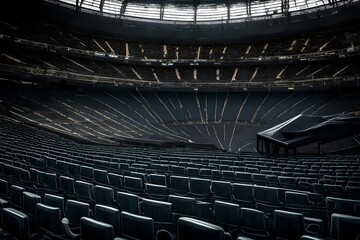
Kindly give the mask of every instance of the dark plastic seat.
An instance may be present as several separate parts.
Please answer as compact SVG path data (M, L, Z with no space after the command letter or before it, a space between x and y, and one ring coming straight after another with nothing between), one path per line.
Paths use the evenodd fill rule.
M151 174L149 175L150 177L150 183L153 184L162 185L167 186L167 180L166 175L156 174Z
M146 183L145 186L146 192L149 198L151 198L161 200L166 199L168 195L168 189L165 185L161 185L155 184Z
M60 176L59 178L59 182L61 190L66 194L73 196L75 193L75 179L68 177L64 176Z
M130 192L137 193L144 193L144 189L143 180L141 178L128 176L124 176L124 185L126 190Z
M104 205L96 204L95 207L95 219L112 225L114 230L114 236L120 236L121 232L120 227L120 212L118 209Z
M96 169L94 169L94 181L99 184L109 185L109 181L108 174L106 170Z
M227 231L229 231L237 233L240 225L240 208L238 204L235 204L216 200L214 203L214 214L215 222L221 226Z
M57 208L59 208L63 217L64 213L65 215L65 202L64 197L60 196L58 196L50 194L45 194L44 197L44 203L45 205Z
M189 184L190 194L194 197L198 199L206 199L212 196L211 189L210 191L211 185L211 180L207 179L195 178L190 178L189 180Z
M111 188L98 185L96 185L94 189L95 199L96 204L102 204L111 206L114 205L115 201L114 200L114 190Z
M57 187L57 175L54 173L45 173L44 176L44 187L52 189L57 189L58 185Z
M86 217L82 217L81 220L81 239L84 240L91 240L95 239L108 240L114 240L114 233L113 226L109 224L99 221Z
M35 213L36 204L41 202L41 198L39 195L24 191L22 194L22 212L26 214L30 219L34 217Z
M117 192L117 201L120 211L125 211L130 213L137 214L139 213L139 205L138 207L139 201L139 196L138 196L134 194L122 192Z
M94 181L94 169L92 167L84 166L86 165L81 165L80 168L80 175L82 179L89 181Z
M230 200L232 197L232 187L231 182L219 181L217 181L213 180L211 184L211 190L213 194L213 198L218 199Z
M121 213L121 221L123 232L122 234L124 238L143 240L153 240L155 235L154 224L153 218L138 215L130 213L124 211L122 212ZM141 230L139 230L139 226L141 226Z
M70 228L78 228L80 225L80 218L83 217L91 217L91 213L90 206L88 203L81 202L73 200L68 200L66 206L66 218L68 219Z
M187 177L179 176L175 176L171 175L170 178L171 192L174 194L186 195L188 193L189 189L189 178Z
M354 239L358 239L360 235L360 217L357 217L343 214L333 213L331 217L331 223L330 234L332 239L345 240Z
M177 226L178 240L224 240L225 238L225 233L223 229L219 226L206 222L192 218L186 217L181 217L178 221L178 222Z
M60 208L50 206L40 203L39 202L36 206L36 212L35 217L37 226L45 231L55 235L60 235L64 234L61 221L62 217L62 213Z
M93 201L94 199L94 188L93 184L87 182L81 181L75 181L75 192L80 200L89 201Z
M145 216L152 218L155 222L171 222L172 218L171 210L172 204L172 203L154 200L147 199L143 199L140 203L140 213Z
M242 208L240 209L241 215L241 229L242 233L246 236L252 237L256 239L258 238L261 239L266 239L270 237L267 227L266 221L267 217L266 217L265 213L259 210L250 208Z
M13 208L4 208L2 211L2 221L3 219L2 227L3 231L10 234L14 237L19 240L26 240L30 239L30 234L29 219L27 215Z
M169 195L169 199L168 200L171 204L172 202L172 212L178 215L183 216L191 216L195 214L195 206L196 202L195 198L190 197L186 197L174 195Z
M234 201L240 205L240 207L252 207L254 206L253 191L253 186L248 184L242 184L234 183L233 186L233 197Z
M108 173L109 183L111 187L118 190L123 188L123 180L122 182L123 177L124 176L112 173Z
M10 199L12 206L13 206L18 209L21 209L22 205L22 194L25 190L24 188L19 186L13 185L11 185L10 190Z

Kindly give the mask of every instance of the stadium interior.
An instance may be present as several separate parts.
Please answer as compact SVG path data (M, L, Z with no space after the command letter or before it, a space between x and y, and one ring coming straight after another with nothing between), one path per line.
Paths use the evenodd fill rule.
M360 0L56 0L13 0L1 2L0 15L0 239L39 240L55 239L94 240L284 240L360 240Z

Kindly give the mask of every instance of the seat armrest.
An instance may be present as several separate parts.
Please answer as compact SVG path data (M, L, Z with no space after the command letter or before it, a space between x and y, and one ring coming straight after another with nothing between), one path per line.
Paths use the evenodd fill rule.
M318 234L321 235L323 234L323 220L315 218L304 217L305 227L307 232L312 233Z
M77 234L73 233L69 226L69 220L67 218L63 218L61 221L63 225L65 231L68 236L72 238L76 238L80 236L80 234Z

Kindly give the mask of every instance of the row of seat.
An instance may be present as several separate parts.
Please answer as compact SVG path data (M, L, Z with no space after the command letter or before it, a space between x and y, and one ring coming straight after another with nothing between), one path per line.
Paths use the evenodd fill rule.
M156 221L166 220L164 214L163 208L156 203L144 208L144 211L150 211L154 214L151 217L130 213L108 206L97 204L95 208L95 215L93 220L89 204L72 200L66 201L66 212L64 208L64 198L48 194L44 198L44 203L41 203L41 197L27 192L22 192L23 202L21 211L3 205L2 212L2 226L4 230L19 239L30 239L31 221L36 223L37 230L32 240L44 234L49 234L57 236L66 236L77 237L81 235L82 239L114 239L114 236L121 236L125 239L141 239L145 240L156 239L172 239L171 233L163 229L157 230ZM220 213L216 220L215 224L194 219L181 217L177 220L177 231L178 239L225 239L250 239L243 236L238 236L239 232L235 229L241 224L241 232L244 236L266 239L271 239L272 234L278 238L285 239L299 239L305 234L321 234L322 221L304 217L299 213L278 210L274 210L274 227L273 232L269 233L265 214L257 209L242 208L238 211L234 211L234 204L215 201L215 211ZM353 217L346 215L333 213L331 217L331 239L355 239L360 233L360 217ZM80 226L80 233L75 233ZM138 226L142 226L139 232ZM209 227L213 230L207 229Z

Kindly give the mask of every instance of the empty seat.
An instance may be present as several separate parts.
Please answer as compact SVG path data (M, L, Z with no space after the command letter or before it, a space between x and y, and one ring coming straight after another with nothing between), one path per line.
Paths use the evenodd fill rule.
M131 192L139 193L143 193L144 191L143 180L140 178L136 177L124 176L124 183L125 189Z
M330 213L338 213L342 214L351 215L355 216L355 203L359 201L357 200L346 199L340 198L330 197L326 197L326 203Z
M177 194L185 195L188 193L189 185L189 179L188 177L176 176L170 176L170 180L171 190L172 193Z
M15 208L20 209L21 209L22 203L22 194L25 190L24 188L19 186L13 185L11 185L10 190L10 199L11 203Z
M121 213L121 221L123 232L122 234L124 238L136 239L141 240L153 240L155 232L154 227L154 222L152 218L138 215L130 213L124 211L122 212ZM141 230L140 231L139 226L141 226Z
M50 194L45 194L44 197L44 203L45 205L53 207L58 208L61 210L61 214L64 215L65 203L64 197L60 196L58 196Z
M305 193L295 192L286 191L285 194L285 200L286 206L294 206L305 207L310 206L310 204L308 194Z
M112 225L114 230L114 235L116 236L120 236L120 212L118 209L104 205L96 204L95 207L95 219Z
M214 214L215 222L220 225L227 231L235 232L237 233L240 223L240 208L238 204L235 204L216 200L214 203Z
M192 218L186 217L181 217L178 221L177 227L178 229L178 240L224 240L225 238L225 233L223 229L219 226L206 222Z
M73 200L68 200L66 206L66 219L68 220L68 224L70 228L76 228L80 226L80 221L81 217L91 217L91 213L90 206L88 203L81 202Z
M233 186L233 197L234 201L240 205L240 207L253 207L254 203L253 202L253 186L248 184L242 184L234 183Z
M290 188L295 188L296 180L294 177L278 176L278 179L281 187Z
M265 212L270 213L275 209L278 208L280 204L278 198L278 190L277 188L261 186L254 186L254 197L256 205L256 208Z
M110 205L108 206L114 205L114 190L111 188L98 185L96 185L94 189L95 198L95 202L98 204L99 204Z
M60 208L50 206L40 203L39 202L36 206L36 212L35 217L37 226L41 229L45 230L45 231L55 235L59 235L63 234L63 230L61 221L62 213Z
M94 199L94 188L93 184L81 181L75 181L75 191L77 195L80 200L91 201Z
M196 198L206 199L212 195L210 190L211 186L211 180L207 179L195 178L190 178L189 181L190 194Z
M113 240L114 238L114 233L113 226L109 224L99 221L86 217L82 217L81 220L81 239L84 240L91 240L95 239L108 240Z
M108 173L109 183L112 188L117 189L117 190L122 189L123 185L122 182L123 176L116 174L112 173Z
M29 219L27 215L15 209L11 208L4 208L2 211L2 217L3 223L2 227L5 232L10 234L14 237L19 240L26 240L30 239Z
M252 183L253 181L252 173L244 172L235 172L236 177L237 181L238 181L242 183Z
M8 182L6 180L0 179L0 197L5 198L5 199L8 198Z
M142 215L152 218L155 222L171 222L172 218L172 217L171 211L172 203L154 200L147 199L143 199L140 203L140 211Z
M131 213L137 214L139 213L139 209L138 205L139 203L139 198L137 195L129 193L121 192L117 192L117 201L119 208L121 211L125 211Z
M171 204L172 202L172 212L181 216L190 216L194 215L195 211L195 206L196 202L195 198L190 197L186 197L173 195L169 195L169 197L168 199Z
M153 184L162 185L167 186L167 180L165 175L155 174L150 174L150 182Z
M262 239L270 237L267 227L266 221L267 217L266 217L265 213L259 210L250 208L242 208L240 209L241 215L241 230L244 235L250 237Z
M184 175L186 174L186 168L183 166L177 166L173 165L172 167L171 165L171 170L173 174Z
M55 173L45 173L44 175L43 184L44 182L44 187L52 189L57 189L57 177Z
M166 186L165 185L161 185L155 184L146 183L145 186L146 192L149 197L154 199L158 199L161 200L167 198L168 194L168 190Z
M331 225L330 234L332 239L345 240L354 239L358 239L360 235L360 217L357 217L343 214L333 213L331 217Z
M72 196L73 195L75 194L75 179L68 177L64 176L60 176L59 178L59 182L61 190L63 190L64 193Z
M28 192L24 191L22 194L22 212L23 212L30 218L31 218L35 215L35 211L36 205L37 203L41 202L41 197L38 195Z
M76 177L80 177L80 166L79 164L69 163L68 164L68 173L73 176Z
M274 231L276 236L281 238L284 239L300 239L301 236L304 235L305 231L305 226L304 222L303 215L299 213L296 213L279 210L275 210L274 213Z
M300 239L300 237L306 233L309 234L309 233L317 235L322 234L323 223L322 220L313 218L304 218L303 214L299 213L292 212L280 210L274 210L274 233L278 238L285 239ZM307 225L305 227L305 220L307 221Z
M107 185L109 184L108 174L106 170L94 169L94 181L97 183Z
M215 199L223 199L230 200L232 196L232 187L231 182L220 181L216 181L214 179L211 184L211 191Z

